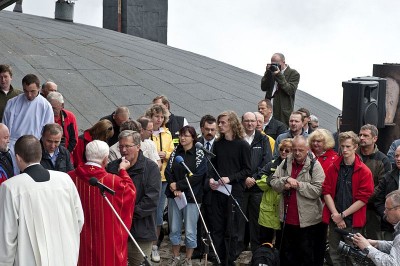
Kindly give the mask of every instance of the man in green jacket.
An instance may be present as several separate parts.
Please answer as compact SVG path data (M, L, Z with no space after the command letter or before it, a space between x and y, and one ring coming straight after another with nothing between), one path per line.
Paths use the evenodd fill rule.
M14 89L11 84L12 78L12 70L10 66L8 65L0 65L0 121L2 121L4 110L8 100L22 93L22 91L17 89Z
M301 75L295 70L289 67L285 62L285 56L280 53L274 53L271 59L271 63L266 65L266 71L261 81L261 90L266 92L265 98L271 100L273 104L273 117L278 120L284 123L288 126L289 116L293 112L295 99L295 95Z

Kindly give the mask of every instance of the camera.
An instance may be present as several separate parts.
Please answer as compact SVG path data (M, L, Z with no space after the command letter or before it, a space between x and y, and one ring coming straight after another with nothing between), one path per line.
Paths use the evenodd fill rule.
M280 65L277 63L271 63L269 67L269 69L271 72L275 72L279 70L280 70Z
M347 244L342 241L340 241L338 247L338 253L346 257L350 257L354 259L354 261L358 263L358 264L369 265L376 265L367 257L368 253L364 251L354 247Z

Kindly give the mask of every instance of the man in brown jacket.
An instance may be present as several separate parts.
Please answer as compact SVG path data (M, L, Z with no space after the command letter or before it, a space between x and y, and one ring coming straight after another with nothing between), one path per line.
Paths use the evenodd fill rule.
M291 68L286 64L284 55L280 53L275 53L271 59L271 63L266 65L266 71L261 81L261 90L266 92L265 98L271 100L273 104L273 117L278 120L284 123L288 126L289 118L290 114L293 112L295 99L295 95L301 75L295 70Z

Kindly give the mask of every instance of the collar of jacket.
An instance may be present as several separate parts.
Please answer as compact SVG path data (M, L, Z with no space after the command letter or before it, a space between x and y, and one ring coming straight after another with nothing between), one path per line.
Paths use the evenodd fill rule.
M355 156L354 167L353 173L357 171L361 168L362 162L362 161L359 155L356 152ZM337 160L333 162L334 167L338 170L340 169L340 165L343 159L343 156L340 156Z
M127 171L129 175L134 174L139 174L144 172L145 164L145 158L142 151L140 150L139 149L138 158L135 164L129 168L128 169ZM121 161L121 159L119 159L119 162L118 165Z

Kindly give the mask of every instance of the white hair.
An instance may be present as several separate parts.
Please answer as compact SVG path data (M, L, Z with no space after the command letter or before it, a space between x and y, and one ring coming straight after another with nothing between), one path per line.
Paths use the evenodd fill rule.
M87 162L93 162L95 163L102 164L103 160L108 157L109 153L109 147L107 143L103 141L97 140L93 140L87 144L85 153Z
M64 103L64 100L62 94L58 92L54 91L55 92L51 92L46 96L48 97L46 97L49 102L52 100L55 100L62 104Z

